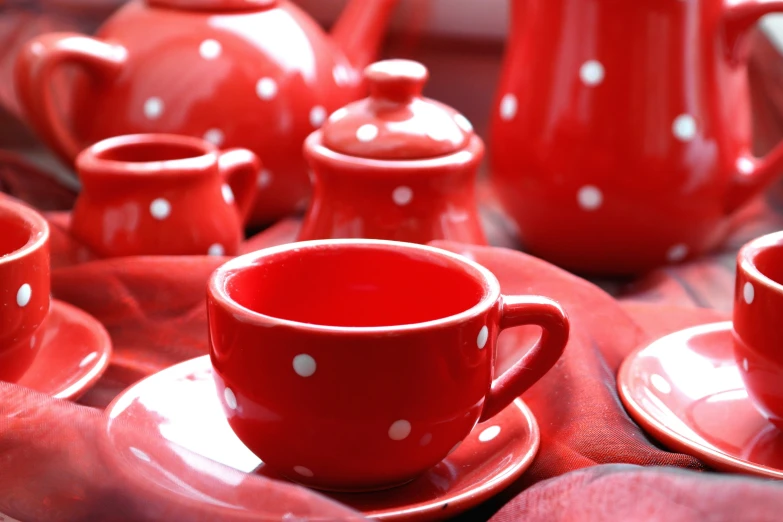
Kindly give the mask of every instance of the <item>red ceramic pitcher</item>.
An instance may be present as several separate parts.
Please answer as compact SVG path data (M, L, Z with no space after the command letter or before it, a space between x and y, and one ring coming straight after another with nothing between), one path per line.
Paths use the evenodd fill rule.
M44 34L29 42L18 57L15 72L16 91L28 121L44 141L70 165L81 149L107 137L139 133L171 133L201 137L220 147L245 147L258 154L266 168L259 178L259 192L250 222L269 222L304 205L311 189L301 149L304 138L323 123L329 113L363 94L361 71L374 58L388 17L397 0L351 0L329 36L297 6L285 0L132 0L105 22L95 38L73 33ZM50 88L60 66L75 65L79 73L67 111L57 111Z
M523 243L531 252L571 270L595 274L634 274L700 254L721 241L728 216L764 188L783 167L783 149L779 146L763 159L751 155L751 125L744 36L762 15L783 9L783 1L733 0L641 0L622 2L607 0L513 0L511 7L511 34L493 113L491 164L492 178L500 200L518 225Z

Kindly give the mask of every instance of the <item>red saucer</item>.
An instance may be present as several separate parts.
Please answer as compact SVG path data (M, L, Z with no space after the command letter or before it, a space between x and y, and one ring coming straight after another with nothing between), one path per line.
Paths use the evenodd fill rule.
M82 310L60 301L52 299L50 307L50 312L41 328L45 329L43 341L39 352L31 366L17 383L18 384L60 399L76 399L88 390L101 376L108 366L112 349L111 340L107 332L100 322Z
M127 447L126 429L130 424L147 433L157 432L164 439L200 455L247 473L252 472L285 481L269 469L238 440L225 419L215 389L209 356L202 356L173 366L143 380L123 392L108 407L108 439L129 477L171 495L180 495L184 504L201 500L200 512L216 519L227 508L241 509L239 492L219 501L204 501L212 491L194 491L194 484L186 484L177 477L179 458L158 458L159 445L151 443L149 451L139 447ZM385 520L430 520L451 517L484 501L511 483L529 467L538 451L540 439L538 427L530 409L519 399L488 422L477 425L465 441L447 458L424 475L404 486L380 492L345 494L323 494L361 512L368 517Z
M671 449L695 456L715 469L783 479L783 434L758 413L748 398L733 354L731 322L720 322L686 329L663 337L633 353L624 360L618 375L618 387L621 399L632 417L646 430Z

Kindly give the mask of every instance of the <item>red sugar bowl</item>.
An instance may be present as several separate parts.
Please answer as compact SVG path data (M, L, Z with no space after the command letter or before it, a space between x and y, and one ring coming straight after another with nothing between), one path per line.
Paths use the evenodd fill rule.
M299 236L299 240L343 238L373 238L419 243L442 239L478 244L486 244L477 209L475 194L476 169L484 154L484 145L464 116L448 106L421 95L429 74L425 66L414 61L396 59L377 62L365 68L364 75L370 90L370 97L352 103L332 113L322 128L312 133L305 141L304 154L313 171L314 194Z

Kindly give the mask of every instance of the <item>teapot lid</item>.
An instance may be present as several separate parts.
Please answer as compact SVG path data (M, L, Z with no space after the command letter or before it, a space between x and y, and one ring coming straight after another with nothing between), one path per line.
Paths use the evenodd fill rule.
M321 129L323 145L333 151L356 157L391 160L425 159L451 154L466 147L474 133L470 122L461 114L442 103L423 97L421 93L429 75L425 66L415 61L398 59L375 62L364 69L364 77L370 90L370 96L352 103L332 113Z

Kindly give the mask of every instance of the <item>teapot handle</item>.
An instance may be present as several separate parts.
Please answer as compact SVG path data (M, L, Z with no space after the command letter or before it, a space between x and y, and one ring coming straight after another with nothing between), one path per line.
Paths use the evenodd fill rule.
M739 157L736 163L736 173L730 183L726 194L725 209L726 213L732 213L773 181L783 170L783 142L776 145L764 158L756 158L749 151ZM783 0L744 0L725 7L723 17L723 31L726 52L731 65L737 65L745 62L747 55L746 35L753 28L762 16L777 12L783 12Z
M109 43L76 33L51 33L39 36L26 43L17 57L14 71L15 91L30 125L51 148L65 160L71 163L83 147L60 117L50 87L54 73L61 64L75 64L99 81L113 78L119 73L127 59L127 51L122 45Z
M250 215L256 195L258 177L262 165L257 156L249 150L241 148L224 150L220 154L218 163L220 172L223 179L231 188L242 223L246 223Z

